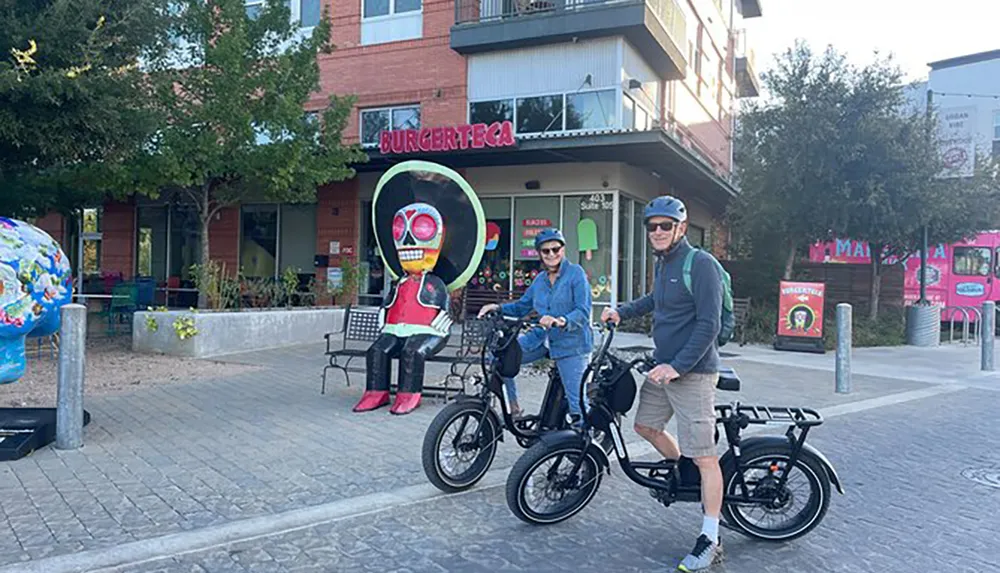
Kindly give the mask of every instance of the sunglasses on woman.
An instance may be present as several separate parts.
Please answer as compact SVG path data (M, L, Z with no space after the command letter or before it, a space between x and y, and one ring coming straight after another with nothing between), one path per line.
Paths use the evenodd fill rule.
M557 247L547 248L541 248L540 251L543 255L552 255L556 254L562 250L562 245Z

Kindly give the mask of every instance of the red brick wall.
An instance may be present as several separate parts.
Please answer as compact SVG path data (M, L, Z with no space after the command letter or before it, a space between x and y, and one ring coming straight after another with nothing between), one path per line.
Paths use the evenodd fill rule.
M466 119L467 69L465 58L450 48L450 27L454 21L454 0L423 0L423 34L419 39L360 46L361 24L361 1L335 2L324 0L324 5L332 7L334 53L320 57L321 91L310 103L309 109L323 108L330 94L355 95L357 108L375 107L402 104L421 104L421 125L430 126L464 123ZM344 142L355 143L359 140L358 112L355 108L345 129Z
M35 226L41 229L47 233L56 241L60 244L64 251L68 251L68 245L66 245L67 237L67 228L65 219L60 213L51 213L40 218L35 222Z
M214 261L225 265L227 274L235 275L239 268L240 207L239 205L223 208L211 222L209 228L209 240L210 256Z
M317 221L316 254L329 254L329 241L340 241L341 256L330 255L329 267L336 267L340 265L345 247L354 248L354 257L356 261L360 246L358 245L360 208L358 178L319 187L317 194ZM316 268L317 281L323 283L326 279L326 268Z
M131 204L114 202L104 204L102 227L101 258L101 271L109 273L118 272L125 278L131 278L135 271L135 207Z

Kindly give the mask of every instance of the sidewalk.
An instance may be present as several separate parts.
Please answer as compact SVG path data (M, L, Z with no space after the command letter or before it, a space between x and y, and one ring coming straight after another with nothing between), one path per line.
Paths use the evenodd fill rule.
M245 375L146 388L125 395L88 397L86 406L93 420L85 430L85 447L76 451L61 451L48 447L23 460L0 464L0 565L114 545L332 502L427 483L419 459L424 430L443 403L429 399L411 416L391 416L386 409L358 415L350 411L364 388L364 375L352 374L352 386L346 389L341 373L331 375L325 396L319 394L324 345L318 344L228 356L227 361L265 366ZM725 359L743 377L744 389L738 396L720 392L719 401L810 406L818 409L931 387L926 381L899 379L900 369L892 377L855 374L851 395L834 394L833 374L820 368L833 356L771 355L764 349L736 346L731 351L741 356ZM544 388L540 379L519 379L519 388L529 409L539 402ZM508 467L524 452L511 440L501 443L494 468ZM651 345L647 337L621 334L615 346ZM440 364L428 367L428 384L444 373ZM911 360L927 351L909 349Z

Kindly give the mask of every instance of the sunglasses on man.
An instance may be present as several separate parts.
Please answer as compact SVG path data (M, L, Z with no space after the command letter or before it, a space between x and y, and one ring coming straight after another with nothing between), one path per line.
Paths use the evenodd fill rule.
M647 223L646 225L648 233L653 233L658 229L662 230L666 232L672 232L677 224L673 221L665 221L667 222Z
M556 254L562 250L563 246L556 246L558 247L546 248L541 248L540 251L543 255L552 255Z

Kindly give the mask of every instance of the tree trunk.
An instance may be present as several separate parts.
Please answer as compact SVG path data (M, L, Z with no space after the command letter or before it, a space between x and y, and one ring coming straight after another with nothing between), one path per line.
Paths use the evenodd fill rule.
M209 232L211 220L210 201L210 188L208 183L203 185L202 192L201 217L201 257L200 266L202 277L204 277L204 273L208 271L208 266L210 259L210 234ZM205 287L205 282L203 278L201 282L204 288L199 288L197 305L199 309L204 309L208 307L208 299Z
M795 257L797 249L797 246L794 240L789 240L788 245L788 255L786 261L783 277L783 280L791 280L794 267Z
M871 253L872 277L871 283L870 298L869 319L873 321L878 317L882 265L881 258L881 245L877 251L873 246Z

